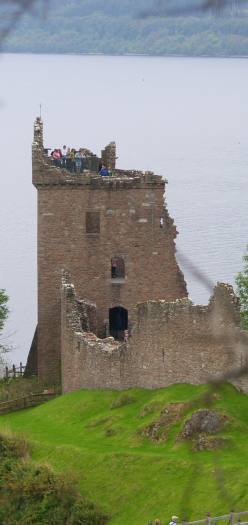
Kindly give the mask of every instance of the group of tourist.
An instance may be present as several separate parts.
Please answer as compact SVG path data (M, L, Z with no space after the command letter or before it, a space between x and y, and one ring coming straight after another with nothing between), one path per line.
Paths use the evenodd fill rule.
M81 147L78 151L74 148L70 148L65 145L63 145L62 149L56 148L51 152L51 156L55 165L59 167L65 168L72 172L77 173L83 173L84 169L88 169L88 165L87 158L88 160L87 150ZM102 176L107 176L111 175L110 171L100 162L98 172Z
M84 149L80 147L79 151L74 148L70 148L65 145L61 149L57 148L51 152L51 156L56 166L68 169L70 171L77 173L82 172L87 166L87 157Z
M155 519L154 523L153 521L149 521L148 524L149 525L162 525L161 521L159 520L161 519ZM176 516L172 516L172 520L170 521L169 525L177 525L178 517Z

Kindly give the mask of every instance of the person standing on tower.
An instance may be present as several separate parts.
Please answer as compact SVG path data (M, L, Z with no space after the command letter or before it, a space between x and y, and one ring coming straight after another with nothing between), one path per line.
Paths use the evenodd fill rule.
M102 165L102 167L99 172L100 175L103 176L108 176L109 174L109 172L106 166Z
M68 149L66 145L63 145L62 152L62 167L66 168L67 158Z

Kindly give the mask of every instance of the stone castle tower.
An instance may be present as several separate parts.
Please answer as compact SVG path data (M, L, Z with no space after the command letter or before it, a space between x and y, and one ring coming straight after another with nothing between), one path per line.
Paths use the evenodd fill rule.
M175 259L175 245L176 229L167 211L164 198L166 180L150 172L129 171L116 169L116 158L115 143L111 143L102 151L101 159L87 150L80 170L72 172L72 166L54 165L43 145L43 125L41 119L37 117L34 128L33 157L33 182L38 194L38 320L37 361L38 377L50 383L59 383L61 379L61 281L63 271L75 285L77 296L96 308L94 332L100 339L111 335L118 340L122 340L127 329L131 334L135 308L138 303L150 300L160 300L173 301L187 296L186 284ZM110 176L100 176L97 169L100 163L105 164L110 172Z
M207 306L195 305L187 297L186 285L175 258L175 245L176 229L167 211L164 200L165 180L150 172L129 171L117 169L115 143L110 143L98 157L85 148L79 161L69 158L53 159L43 145L43 124L39 117L35 122L33 148L33 182L38 192L38 327L30 351L26 369L26 375L36 373L41 380L50 385L61 385L62 392L85 388L124 389L132 387L158 388L177 383L204 383L211 378L230 377L234 384L248 393L247 358L248 334L240 329L239 302L230 285L218 283ZM105 165L105 176L98 173L100 164Z

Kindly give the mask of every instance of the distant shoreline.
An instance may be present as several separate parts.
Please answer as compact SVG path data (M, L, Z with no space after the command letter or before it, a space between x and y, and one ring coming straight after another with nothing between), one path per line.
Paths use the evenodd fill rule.
M7 51L1 50L0 55L31 55L38 56L36 55L59 56L82 56L89 57L93 56L106 57L130 57L168 58L191 58L197 59L201 58L214 59L247 59L248 55L213 55L204 54L200 55L172 54L159 54L137 53L111 53L79 53L69 52L65 53L43 52L21 51Z

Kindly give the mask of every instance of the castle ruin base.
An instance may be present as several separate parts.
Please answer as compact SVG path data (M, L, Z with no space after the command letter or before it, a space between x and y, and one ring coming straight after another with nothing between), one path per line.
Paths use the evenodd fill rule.
M213 295L207 306L194 305L189 299L179 299L174 302L158 301L148 301L136 306L135 320L127 342L120 342L111 337L100 339L91 331L94 326L94 305L84 304L84 320L82 324L82 302L76 298L74 286L64 280L62 287L61 314L61 324L62 391L67 392L84 388L91 389L115 389L119 390L137 387L152 389L165 387L177 383L204 384L211 380L221 380L224 370L227 378L229 373L246 366L248 334L240 329L239 304L231 286L219 284L215 287ZM230 381L237 387L248 393L248 377L244 374L241 378ZM82 330L88 314L87 330Z

